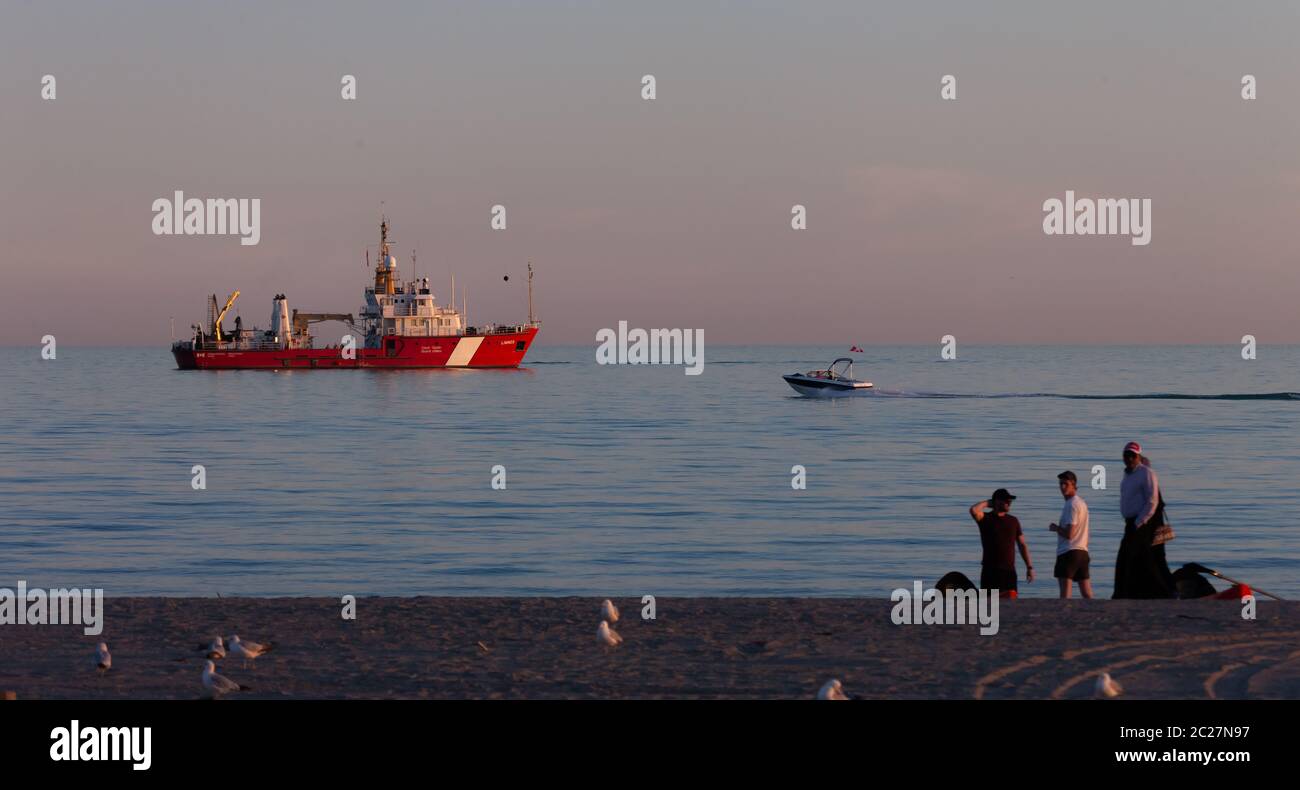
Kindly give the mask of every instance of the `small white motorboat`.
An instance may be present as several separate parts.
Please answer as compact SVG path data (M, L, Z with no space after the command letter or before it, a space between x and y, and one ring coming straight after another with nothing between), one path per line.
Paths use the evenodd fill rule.
M853 379L853 360L849 358L838 358L825 370L815 370L804 373L798 373L783 375L784 380L799 394L809 397L832 397L871 390L873 386L872 382Z

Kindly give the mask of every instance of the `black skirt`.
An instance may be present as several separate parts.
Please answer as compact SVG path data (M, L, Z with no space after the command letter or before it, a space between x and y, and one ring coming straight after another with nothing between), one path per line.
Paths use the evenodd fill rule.
M1143 599L1176 598L1176 586L1166 560L1164 544L1151 546L1155 531L1161 519L1153 518L1140 528L1136 528L1133 519L1127 519L1125 533L1117 556L1113 599Z

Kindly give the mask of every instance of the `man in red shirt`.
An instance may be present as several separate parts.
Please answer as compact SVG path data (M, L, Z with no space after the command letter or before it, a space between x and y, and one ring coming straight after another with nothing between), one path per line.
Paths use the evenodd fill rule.
M1032 583L1035 577L1029 550L1018 519L1008 513L1015 497L1003 488L998 488L989 500L984 500L972 505L969 512L979 528L983 552L980 588L985 589L999 590L1002 597L1017 597L1017 573L1015 563L1017 545L1027 570L1026 579Z

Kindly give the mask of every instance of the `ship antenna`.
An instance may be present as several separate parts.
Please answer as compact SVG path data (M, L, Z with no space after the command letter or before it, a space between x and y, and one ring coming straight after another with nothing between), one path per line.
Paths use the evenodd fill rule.
M527 279L528 285L528 311L529 323L531 326L534 322L533 305L533 268L530 260L527 265L528 275Z

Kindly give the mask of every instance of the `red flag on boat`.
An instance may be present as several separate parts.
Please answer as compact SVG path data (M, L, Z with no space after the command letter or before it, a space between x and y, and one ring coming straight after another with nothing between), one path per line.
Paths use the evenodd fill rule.
M851 353L864 353L864 350L855 345L853 345L850 350Z

